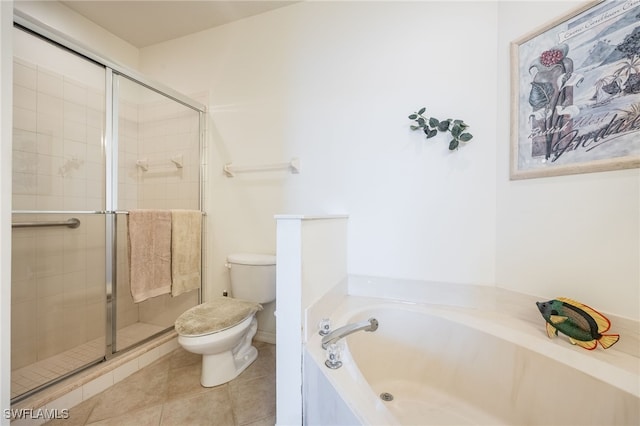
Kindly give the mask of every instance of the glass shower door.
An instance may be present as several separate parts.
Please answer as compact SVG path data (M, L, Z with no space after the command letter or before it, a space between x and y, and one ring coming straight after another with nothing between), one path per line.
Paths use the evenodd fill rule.
M199 291L193 291L173 297L168 293L136 303L132 299L127 246L127 211L135 209L159 209L163 210L180 209L200 210L200 112L124 76L115 74L114 79L114 102L117 106L118 184L117 209L116 285L114 298L116 302L115 325L115 352L128 348L172 327L178 315L199 303Z
M201 210L201 165L204 107L176 92L124 76L128 71L78 48L77 54L37 35L38 31L22 30L18 19L14 29L13 182L12 285L11 398L14 403L59 380L171 329L177 316L201 301L197 290L172 297L169 293L133 304L130 290L127 245L127 212L131 209L180 209Z
M14 65L13 182L12 284L11 395L13 401L24 398L36 390L88 365L101 361L105 356L106 313L105 270L105 159L103 142L105 125L105 68L18 29L14 29Z

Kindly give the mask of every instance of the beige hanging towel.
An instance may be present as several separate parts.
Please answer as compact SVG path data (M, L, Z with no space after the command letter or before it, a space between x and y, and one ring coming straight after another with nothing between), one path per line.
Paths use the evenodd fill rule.
M186 292L201 288L201 246L202 212L198 210L171 210L171 219L172 237L171 242L172 264L172 284L171 293L174 297Z
M135 303L141 302L149 298L170 293L171 289L171 212L167 210L131 210L128 216L129 273L131 294Z

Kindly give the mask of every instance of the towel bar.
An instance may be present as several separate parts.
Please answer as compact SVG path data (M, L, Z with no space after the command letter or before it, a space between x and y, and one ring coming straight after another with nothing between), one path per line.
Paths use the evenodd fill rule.
M223 171L227 177L234 177L236 173L249 172L271 171L282 170L290 170L292 174L298 174L300 171L300 162L298 158L292 158L292 160L286 163L266 164L264 165L248 166L241 167L235 166L231 163L225 164L223 168Z
M150 162L146 159L140 159L136 161L136 166L144 172L157 172L176 171L184 167L184 162L183 157L184 156L180 155L175 157L169 158L168 161L154 163Z

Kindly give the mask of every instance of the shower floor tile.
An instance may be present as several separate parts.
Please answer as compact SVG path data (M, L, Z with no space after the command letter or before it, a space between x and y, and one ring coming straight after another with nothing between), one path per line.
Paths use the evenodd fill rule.
M12 371L11 376L11 398L16 397L95 361L103 358L105 351L105 342L103 337L88 342L51 357L41 360L29 365ZM117 339L119 348L125 348L137 343L165 329L156 325L141 323L135 323L131 325L118 330Z
M104 338L99 338L51 357L36 362L30 365L12 371L11 376L11 398L18 396L79 368L91 362L101 359L104 355Z

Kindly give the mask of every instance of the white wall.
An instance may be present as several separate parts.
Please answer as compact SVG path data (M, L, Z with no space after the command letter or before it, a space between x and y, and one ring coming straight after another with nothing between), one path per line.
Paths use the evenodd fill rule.
M498 71L499 80L497 125L498 129L497 158L497 223L496 284L501 287L550 299L559 296L572 297L603 311L638 320L640 316L640 171L637 169L515 181L509 181L509 43L581 6L585 2L558 2L531 2L500 2L498 9Z
M216 293L225 287L224 257L233 250L271 252L275 249L274 213L349 213L349 271L353 273L454 282L493 284L495 273L495 195L496 27L497 7L494 3L364 2L305 2L141 50L140 65L145 73L185 93L208 89L210 93L209 212L212 228L210 289ZM452 154L447 149L447 138L426 141L422 134L410 132L408 115L424 105L437 118L462 118L472 125L473 142ZM285 161L294 156L301 158L301 174L272 173L224 177L221 170L223 163L248 164Z
M212 224L210 291L216 293L227 286L223 257L234 250L272 251L274 246L274 213L349 213L349 273L435 281L494 285L546 298L569 295L608 312L639 319L639 170L630 170L518 181L509 181L509 42L577 7L585 2L500 1L488 2L305 2L141 50L141 68L153 77L187 93L205 89L210 91L209 206ZM456 153L448 153L444 139L426 141L408 129L407 115L423 105L436 117L462 118L470 124L475 139ZM284 161L293 156L301 157L301 175L272 174L225 178L219 170L225 162L247 164Z

